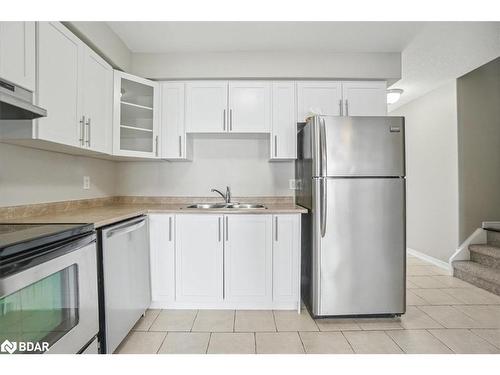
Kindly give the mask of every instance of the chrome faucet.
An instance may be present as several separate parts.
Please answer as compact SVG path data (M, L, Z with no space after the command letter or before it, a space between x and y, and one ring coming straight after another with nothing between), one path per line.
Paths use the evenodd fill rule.
M228 185L226 188L226 194L224 194L220 191L217 189L211 189L211 192L214 192L219 194L224 199L226 204L232 203L231 202L231 193L230 188Z

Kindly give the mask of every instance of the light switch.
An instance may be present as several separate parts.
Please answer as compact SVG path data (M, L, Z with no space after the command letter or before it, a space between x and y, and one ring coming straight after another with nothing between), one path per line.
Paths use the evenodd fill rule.
M84 176L83 179L83 189L87 190L90 189L90 176Z

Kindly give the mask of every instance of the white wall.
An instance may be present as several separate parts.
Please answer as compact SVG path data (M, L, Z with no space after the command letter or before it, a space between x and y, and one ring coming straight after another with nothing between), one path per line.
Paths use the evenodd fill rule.
M115 181L115 170L113 162L83 157L79 157L0 143L0 207L29 204L110 196L114 195ZM91 190L83 190L83 175L90 176L91 180Z
M132 73L145 77L158 79L231 78L302 78L382 79L393 82L401 77L401 58L400 53L351 53L291 52L212 52L196 53L157 53L153 54L137 53L132 54Z
M407 246L413 249L446 262L456 249L458 245L458 165L457 142L457 106L456 81L454 80L390 113L390 115L405 116L406 120L407 201Z
M294 191L288 189L288 180L294 178L294 162L269 162L269 138L245 138L235 135L226 135L208 136L196 135L193 141L193 162L118 162L117 187L117 194L122 195L183 196L211 196L210 188L224 189L226 185L230 185L234 196L281 196L288 195L293 196Z

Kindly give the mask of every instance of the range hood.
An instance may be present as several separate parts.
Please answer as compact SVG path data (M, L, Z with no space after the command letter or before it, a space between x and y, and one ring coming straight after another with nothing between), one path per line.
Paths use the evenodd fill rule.
M16 86L4 81L0 80L0 120L30 120L47 116L47 110L32 104L33 98L33 93L20 87Z

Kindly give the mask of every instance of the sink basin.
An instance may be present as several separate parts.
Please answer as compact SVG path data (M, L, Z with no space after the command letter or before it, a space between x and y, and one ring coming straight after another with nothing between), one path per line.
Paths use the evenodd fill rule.
M198 209L266 209L265 205L260 204L250 203L231 203L227 204L223 203L197 203L195 204L189 205L185 208Z

